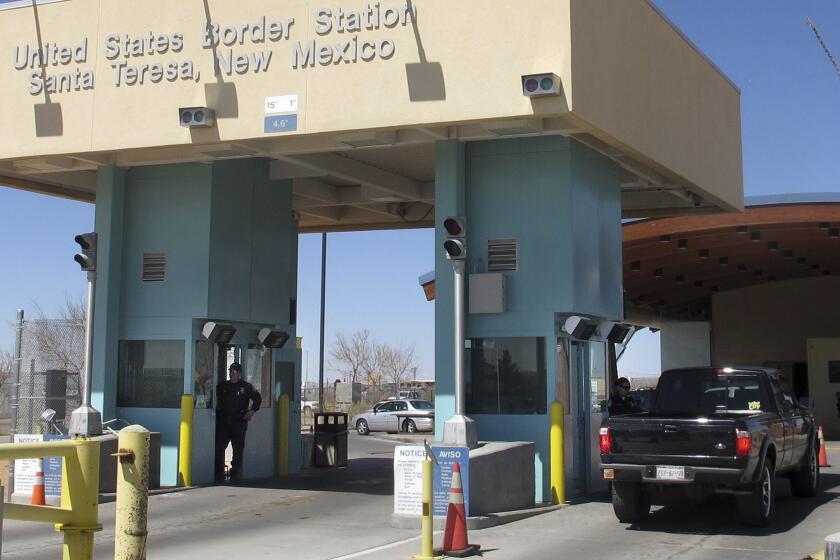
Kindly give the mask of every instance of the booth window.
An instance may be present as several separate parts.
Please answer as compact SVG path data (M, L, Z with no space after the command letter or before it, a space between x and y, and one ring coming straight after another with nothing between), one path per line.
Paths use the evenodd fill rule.
M213 407L214 371L214 344L207 340L201 340L196 342L195 347L195 363L193 375L194 386L195 406L196 409L208 409Z
M545 339L540 337L518 337L516 338L495 338L471 339L466 384L466 404L467 412L473 414L547 414Z
M252 384L256 390L260 392L262 399L262 408L270 408L272 403L271 378L271 357L272 353L271 349L250 344L244 352L243 371L243 376L244 380Z
M117 407L156 408L179 408L181 395L184 389L184 376L185 344L183 340L119 341Z

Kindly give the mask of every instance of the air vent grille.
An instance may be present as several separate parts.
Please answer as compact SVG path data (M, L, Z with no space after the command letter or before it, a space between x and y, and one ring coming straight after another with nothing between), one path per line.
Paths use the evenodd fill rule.
M142 278L143 282L161 282L165 280L166 266L166 253L143 253L143 261Z
M517 271L518 267L518 243L516 239L497 239L488 241L488 271Z

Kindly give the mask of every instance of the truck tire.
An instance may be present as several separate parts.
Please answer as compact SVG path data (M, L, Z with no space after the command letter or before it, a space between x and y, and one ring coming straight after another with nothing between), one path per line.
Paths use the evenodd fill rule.
M790 474L791 486L793 495L799 497L812 497L816 495L819 485L819 463L817 455L816 445L812 442L799 468Z
M651 503L651 493L645 490L641 484L632 482L613 482L611 491L612 501L614 512L619 521L623 523L633 523L641 520L647 517L650 511Z
M741 495L736 498L738 513L743 524L754 526L766 526L772 518L775 507L775 471L773 462L769 459L763 464L761 477L758 483L754 485L749 495Z

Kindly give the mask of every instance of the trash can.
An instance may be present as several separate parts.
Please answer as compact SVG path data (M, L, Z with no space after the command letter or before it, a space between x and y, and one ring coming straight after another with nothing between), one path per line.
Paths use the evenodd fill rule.
M347 465L348 427L348 415L344 413L315 413L314 440L314 467L342 467Z

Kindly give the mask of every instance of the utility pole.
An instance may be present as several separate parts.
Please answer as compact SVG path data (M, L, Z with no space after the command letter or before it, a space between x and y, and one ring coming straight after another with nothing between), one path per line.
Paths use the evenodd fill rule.
M322 235L321 283L321 297L320 320L320 343L319 366L319 410L324 413L324 354L325 332L325 298L326 276L327 240L327 234L325 231Z

